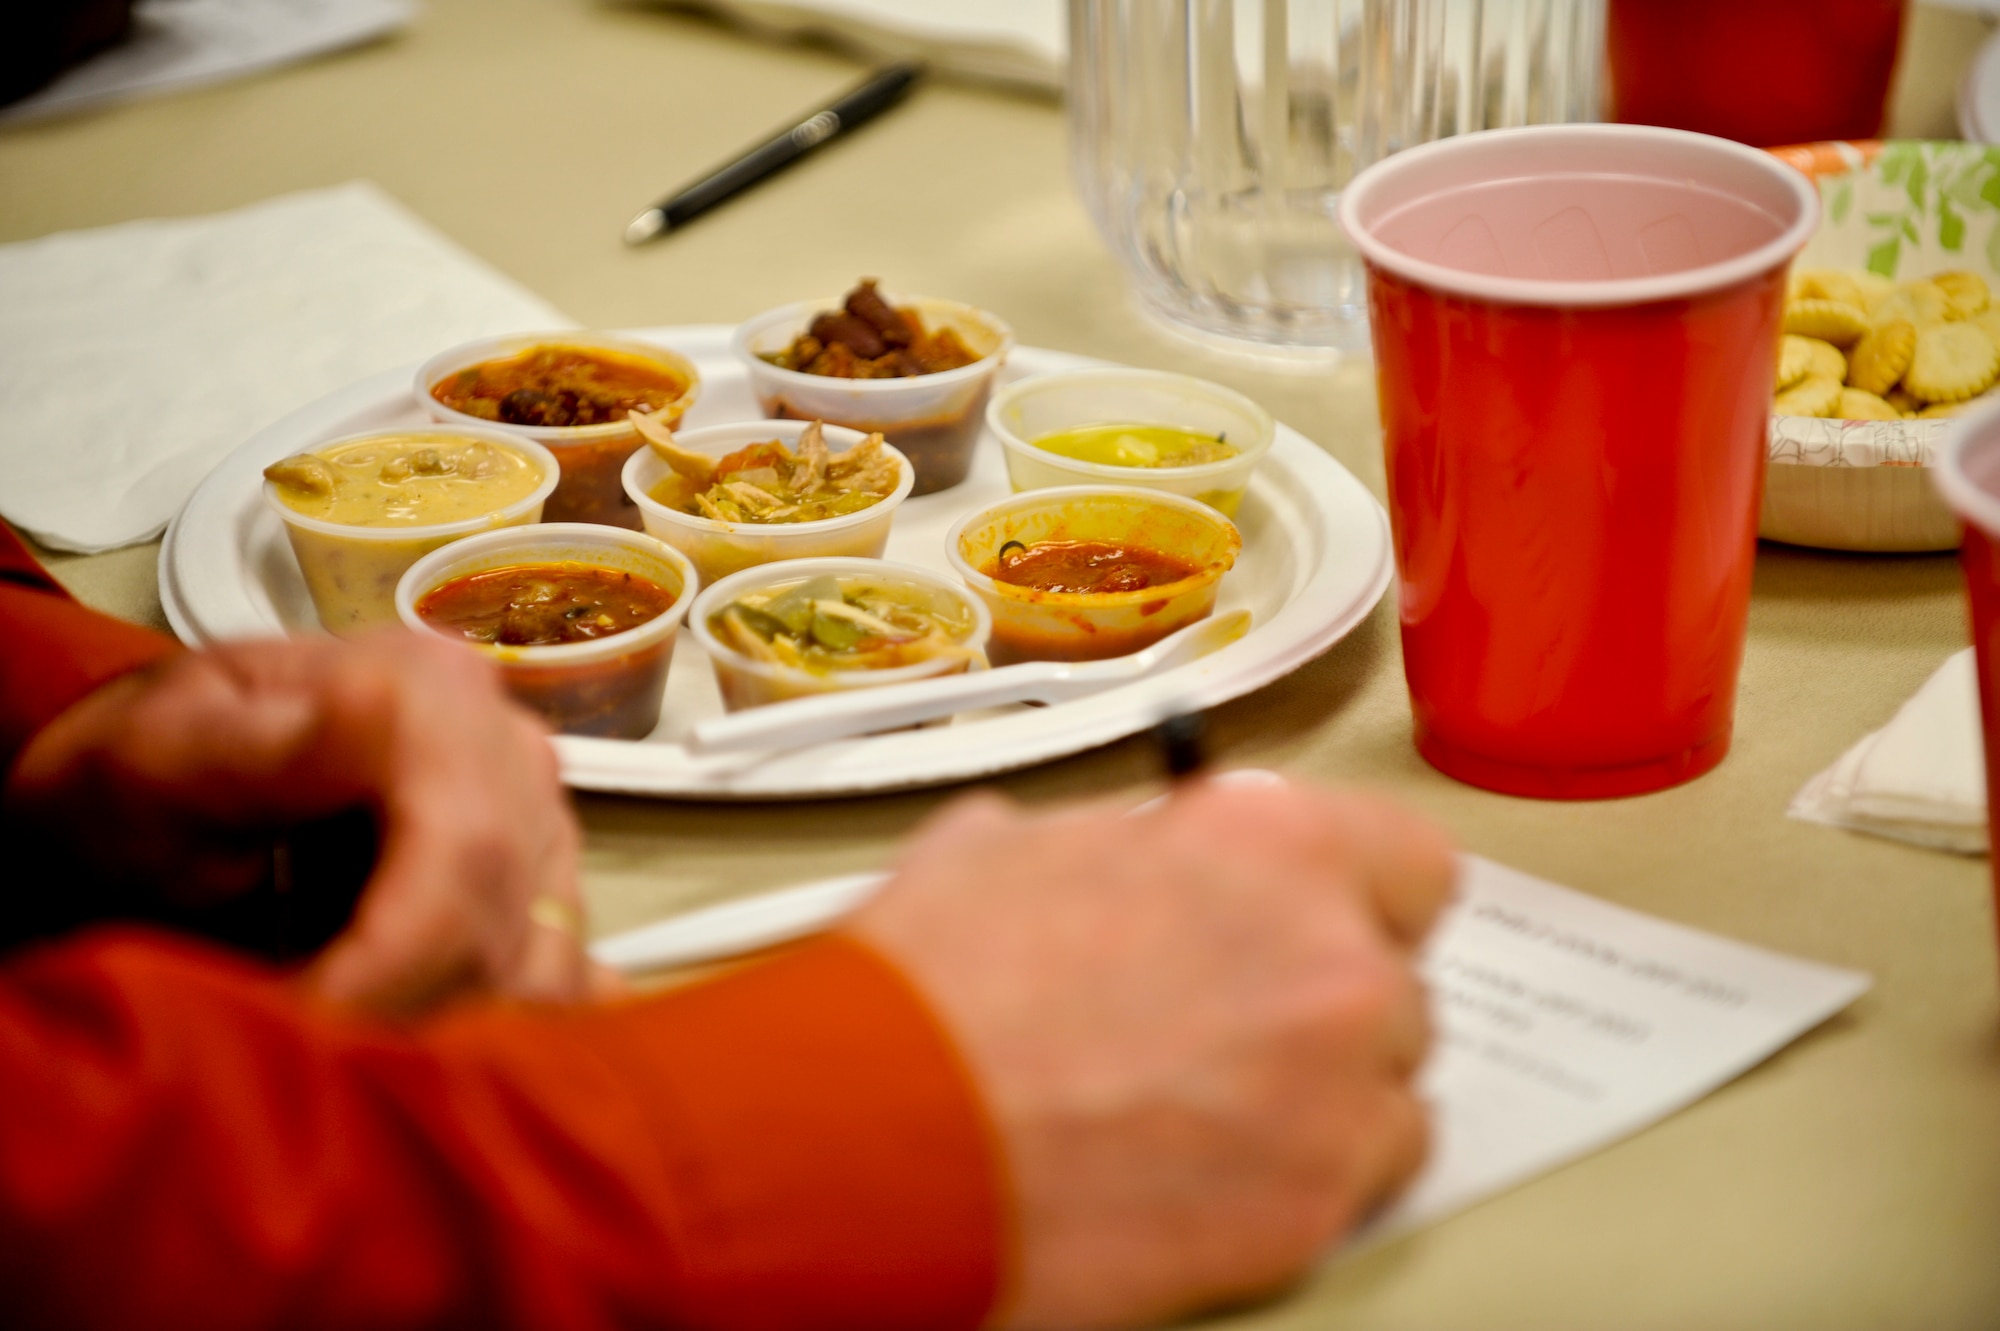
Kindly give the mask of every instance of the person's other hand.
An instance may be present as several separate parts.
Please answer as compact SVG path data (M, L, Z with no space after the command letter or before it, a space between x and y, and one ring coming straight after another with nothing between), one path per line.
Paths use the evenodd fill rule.
M1085 1328L1141 1325L1274 1291L1408 1180L1425 1152L1425 1121L1411 1082L1429 1041L1425 1009L1410 957L1449 894L1453 864L1441 835L1416 817L1375 798L1285 786L1195 782L1136 817L1096 808L1030 817L989 796L960 802L917 837L890 883L847 927L900 965L933 1002L980 1082L1012 1175L1018 1266L999 1320L1010 1327Z
M373 815L378 846L376 861L348 926L306 970L305 981L325 998L404 1015L460 993L483 990L545 1000L578 996L589 980L582 950L576 827L543 726L506 698L491 667L466 649L400 632L349 642L321 638L246 642L186 654L97 690L45 727L22 754L7 788L8 819L61 847L79 874L159 894L178 906L202 906L248 892L268 879L277 840L293 828L360 805Z

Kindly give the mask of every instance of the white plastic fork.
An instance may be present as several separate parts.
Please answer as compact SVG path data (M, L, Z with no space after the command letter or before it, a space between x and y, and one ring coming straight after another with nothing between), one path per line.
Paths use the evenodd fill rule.
M1250 612L1241 610L1208 618L1172 634L1143 650L1121 657L1083 663L1033 662L876 688L861 688L767 705L702 722L693 727L688 746L696 752L709 753L750 749L791 750L855 735L906 726L964 711L1022 701L1063 702L1092 694L1197 659L1241 637L1250 624Z

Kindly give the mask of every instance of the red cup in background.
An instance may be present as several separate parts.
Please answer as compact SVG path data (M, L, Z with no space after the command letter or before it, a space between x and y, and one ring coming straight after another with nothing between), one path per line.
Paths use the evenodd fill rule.
M1960 556L1967 583L1972 638L1975 649L1986 767L1989 827L2000 828L2000 740L2000 408L1989 407L1954 421L1932 475L1939 490L1963 523ZM2000 853L1993 857L1996 899L2000 899Z
M1815 228L1820 210L1812 181L1768 154L1715 138L1640 126L1577 125L1490 131L1413 147L1367 169L1343 192L1341 219L1365 258L1399 583L1402 643L1420 753L1460 781L1514 794L1561 799L1624 796L1676 785L1711 769L1727 752L1747 614L1786 266Z
M1708 133L1759 146L1879 137L1907 5L1904 0L1610 0L1607 43L1612 120Z

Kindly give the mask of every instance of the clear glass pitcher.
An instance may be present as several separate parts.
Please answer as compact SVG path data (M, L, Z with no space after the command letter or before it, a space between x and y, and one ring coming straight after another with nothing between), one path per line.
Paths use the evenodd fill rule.
M1478 129L1598 118L1606 0L1070 0L1071 67L1068 93L1073 167L1079 189L1100 231L1129 271L1145 304L1174 325L1223 338L1297 348L1366 350L1368 333L1360 262L1335 220L1339 192L1357 171L1405 146Z

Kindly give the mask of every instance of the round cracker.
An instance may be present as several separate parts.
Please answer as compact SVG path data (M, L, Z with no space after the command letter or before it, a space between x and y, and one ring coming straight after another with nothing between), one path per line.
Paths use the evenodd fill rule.
M1844 383L1847 376L1847 359L1840 349L1820 339L1807 337L1798 339L1807 344L1812 360L1809 374L1828 377Z
M1900 283L1893 291L1874 306L1870 317L1876 325L1899 319L1910 323L1920 330L1949 322L1951 305L1944 291L1926 279Z
M1819 375L1810 375L1798 384L1785 392L1778 394L1773 405L1774 414L1785 416L1810 417L1826 417L1832 415L1838 406L1843 385L1836 379Z
M1864 269L1848 270L1850 276L1862 293L1865 304L1872 317L1877 306L1895 290L1895 284L1891 279Z
M1805 268L1794 271L1790 285L1790 295L1794 300L1826 299L1849 305L1866 313L1868 304L1860 285L1847 273L1837 269L1823 268Z
M1957 402L1975 396L1993 384L2000 375L2000 348L1979 328L1966 322L1920 329L1911 362L1901 384L1911 394L1929 404Z
M1787 302L1782 329L1788 333L1817 338L1839 347L1846 347L1858 341L1869 329L1869 319L1858 307L1841 302L1822 298L1803 298Z
M1978 274L1965 270L1954 270L1931 275L1929 281L1943 291L1949 305L1950 317L1954 319L1968 319L1986 310L1990 304L1990 291L1986 282Z
M1812 372L1817 358L1811 348L1815 340L1788 334L1780 337L1775 388L1779 391L1792 387Z
M1885 401L1905 418L1913 417L1919 413L1925 405L1921 400L1914 397L1900 388L1895 388L1882 395Z
M1916 419L1948 419L1961 415L1972 407L1973 403L1969 400L1929 405L1916 414Z
M1908 369L1916 347L1917 329L1906 320L1890 320L1876 326L1856 344L1848 358L1847 380L1850 386L1878 396L1896 385Z
M1845 388L1840 391L1838 402L1833 415L1851 421L1901 420L1901 413L1880 397L1872 393L1854 388Z

